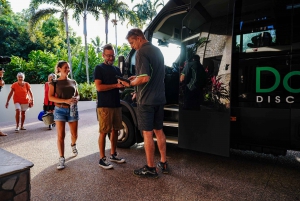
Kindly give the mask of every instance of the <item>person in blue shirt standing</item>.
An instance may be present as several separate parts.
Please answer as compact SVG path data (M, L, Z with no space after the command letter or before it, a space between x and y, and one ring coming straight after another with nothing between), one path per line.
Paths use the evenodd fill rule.
M120 158L117 155L116 148L118 135L118 131L123 128L122 123L122 114L120 101L119 90L125 87L117 81L116 75L121 76L121 73L119 68L113 65L115 59L114 50L112 45L108 44L103 47L103 53L104 63L96 66L94 70L94 79L97 92L97 112L99 124L99 137L98 142L100 154L99 166L105 169L110 169L114 167L106 160L105 151L105 141L107 133L110 133L111 148L110 152L110 156L109 160L113 162L120 163L124 163L126 159Z

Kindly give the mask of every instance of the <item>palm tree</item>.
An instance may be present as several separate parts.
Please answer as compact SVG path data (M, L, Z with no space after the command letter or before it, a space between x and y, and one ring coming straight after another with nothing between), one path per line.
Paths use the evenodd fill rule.
M117 14L117 15L121 21L125 21L126 14L127 14L129 9L127 4L121 1L120 3L119 0L103 0L102 2L97 8L102 14L105 20L105 24L106 44L108 43L108 24L109 18L111 13Z
M70 66L71 73L71 77L73 80L72 66L72 62L70 44L69 36L68 17L69 11L70 9L74 9L74 1L76 0L31 0L29 7L32 13L32 17L30 18L29 25L30 30L33 30L38 23L46 18L50 18L49 17L54 15L55 14L60 14L60 19L63 23L64 22L66 34L68 53L68 59ZM38 9L41 4L48 4L53 6L53 8Z
M82 13L83 19L83 24L84 28L83 29L85 44L85 54L86 72L87 82L89 85L89 72L88 57L88 53L87 34L87 14L90 13L98 20L98 12L95 8L100 5L101 5L102 2L98 0L75 0L75 10L73 16L73 17L77 22L79 25L79 17Z
M92 44L95 48L97 53L101 52L101 48L103 44L103 41L101 41L99 36L96 36L95 40L91 38L91 42Z
M127 28L129 24L130 25L134 27L138 27L138 28L142 29L144 22L143 20L142 22L142 20L138 18L137 13L131 10L126 13L126 18L128 19Z
M11 6L10 2L9 2L5 0L0 0L0 15L6 15L10 13L12 13Z
M148 20L152 21L153 19L157 14L157 10L159 6L164 6L164 2L161 0L155 0L152 4L152 1L150 0L142 0L142 2L138 4L135 5L132 9L137 15L138 19L140 19L141 23L142 24L144 25L147 20Z
M116 12L115 14L115 19L113 19L110 21L114 24L112 25L115 26L115 39L116 41L115 46L118 47L117 44L117 23L118 21L116 17ZM118 55L118 48L116 48L115 51L116 51L115 54Z

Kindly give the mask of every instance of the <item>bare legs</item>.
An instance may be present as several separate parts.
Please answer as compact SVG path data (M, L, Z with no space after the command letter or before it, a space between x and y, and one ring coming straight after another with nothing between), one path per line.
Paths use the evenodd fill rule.
M145 150L147 163L148 167L155 167L154 162L154 157L155 147L153 137L153 131L143 131L144 141L144 148Z
M110 136L111 146L111 155L115 154L116 152L116 148L118 136L118 130L112 130L112 132Z
M18 109L16 109L15 119L16 121L16 128L20 127L19 126L20 116L20 110Z
M78 136L78 121L74 121L76 122L69 122L69 124L71 135L71 145L77 144L76 143Z
M143 131L144 141L144 147L146 155L147 165L150 167L155 167L154 158L155 147L153 137L153 131ZM165 135L162 129L158 130L154 130L155 136L156 134L158 148L161 156L161 162L166 162L166 140Z
M65 122L61 121L56 121L57 137L57 142L58 150L60 157L64 157L64 147L65 131Z
M64 157L64 148L65 130L65 122L63 121L56 121L57 136L57 142L58 150L60 157ZM78 135L78 121L74 121L76 122L69 122L69 124L71 135L71 143L72 145L76 144L77 139Z
M166 138L164 133L162 129L160 130L154 130L155 136L156 134L158 148L160 153L161 158L160 161L164 163L165 161L166 163Z
M25 112L27 111L21 111L18 109L16 109L15 119L16 121L16 128L20 127L19 126L20 118L21 115L21 129L23 127L25 119Z
M23 127L25 119L25 111L21 111L21 129Z
M106 137L107 133L103 133L101 131L98 139L98 143L100 154L100 158L101 160L104 156L105 158L105 151ZM118 134L118 130L112 130L110 137L111 145L111 152L110 152L112 156L116 151L116 149Z
M100 154L100 159L102 159L105 155L105 149L106 137L107 133L100 132L99 138L98 139L98 143Z

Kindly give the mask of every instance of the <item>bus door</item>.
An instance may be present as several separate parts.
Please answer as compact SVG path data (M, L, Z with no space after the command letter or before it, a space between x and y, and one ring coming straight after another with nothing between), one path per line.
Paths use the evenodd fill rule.
M184 63L184 67L181 73L181 80L179 92L179 125L178 146L182 148L194 150L228 157L230 144L229 142L230 118L230 82L231 60L231 20L232 16L231 11L228 7L233 8L232 1L224 1L225 3L219 3L211 4L200 1L194 1L195 3L192 8L182 21L182 28L181 63ZM197 66L193 60L195 55L199 55L202 66Z

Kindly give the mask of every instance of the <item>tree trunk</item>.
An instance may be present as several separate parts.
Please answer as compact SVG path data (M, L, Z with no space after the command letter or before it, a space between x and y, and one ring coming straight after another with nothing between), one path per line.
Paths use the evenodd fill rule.
M86 68L87 84L89 84L89 73L88 58L88 53L87 38L87 27L86 29L87 23L87 13L85 9L84 11L83 21L84 23L84 31L85 47L85 58Z
M108 44L108 22L109 16L107 13L105 16L105 28L106 40L106 44Z
M116 47L115 54L118 55L118 51L117 40L117 26L116 13L115 14L115 23L116 21L115 26L115 35L116 45L115 43Z
M68 13L66 9L64 12L65 27L67 40L68 56L68 60L70 68L70 71L71 79L73 79L72 64L71 50L70 47L69 33L68 24Z

